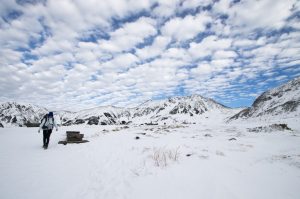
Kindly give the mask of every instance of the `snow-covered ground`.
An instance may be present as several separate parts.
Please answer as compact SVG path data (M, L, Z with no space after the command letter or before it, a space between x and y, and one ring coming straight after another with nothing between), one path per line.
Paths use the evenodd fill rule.
M257 124L205 124L141 126L133 125L123 128L126 126L72 126L60 128L58 132L53 132L48 150L42 150L42 134L37 134L37 128L0 128L0 199L7 199L117 199L121 198L136 199L157 199L161 198L170 199L182 198L195 199L203 198L228 199L284 199L298 199L300 195L300 124L293 122L292 127L295 131L280 131L253 133L246 129ZM80 130L90 142L82 144L57 145L57 141L65 139L65 130Z

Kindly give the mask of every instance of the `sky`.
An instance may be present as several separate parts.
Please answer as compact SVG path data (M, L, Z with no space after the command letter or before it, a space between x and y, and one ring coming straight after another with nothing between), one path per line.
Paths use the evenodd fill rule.
M0 0L0 102L14 101L39 105L55 110L79 110L90 107L111 105L122 107L133 107L149 99L160 100L175 96L186 96L196 94L211 98L229 107L239 107L250 106L258 95L268 89L275 87L300 75L300 1L294 0L137 0Z

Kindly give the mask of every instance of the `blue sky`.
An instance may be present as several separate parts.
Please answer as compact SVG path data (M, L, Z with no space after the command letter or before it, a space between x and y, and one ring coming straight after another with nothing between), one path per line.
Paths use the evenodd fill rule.
M271 0L161 0L112 0L108 1L86 0L3 0L0 5L0 93L0 102L13 101L31 103L54 109L78 110L91 107L107 105L122 106L135 106L149 99L157 100L175 96L183 96L197 94L212 98L221 103L231 107L250 106L256 97L264 91L277 86L300 75L300 3L296 0L275 1Z

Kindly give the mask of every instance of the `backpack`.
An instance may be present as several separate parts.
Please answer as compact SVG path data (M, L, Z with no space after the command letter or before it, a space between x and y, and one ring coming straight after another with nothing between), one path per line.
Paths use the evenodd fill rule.
M54 125L54 118L52 117L48 117L46 122L45 123L48 129L53 129Z
M48 115L49 114L45 114L41 120L40 119L40 123L42 123L44 119L47 119Z
M45 114L43 118L42 117L41 122L42 124L45 119L45 121L42 127L43 130L47 130L48 128L46 125L46 124L48 120L48 114Z

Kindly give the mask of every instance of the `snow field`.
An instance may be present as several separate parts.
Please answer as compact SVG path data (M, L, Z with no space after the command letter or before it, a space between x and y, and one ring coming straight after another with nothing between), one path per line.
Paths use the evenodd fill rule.
M42 134L37 134L37 128L0 128L0 198L9 199L49 199L60 198L69 199L84 198L91 199L102 198L109 199L126 198L130 199L137 198L179 198L207 198L241 198L245 199L262 198L280 199L285 198L300 198L300 139L299 128L292 132L249 133L244 125L228 125L196 124L194 125L175 125L141 126L133 125L128 128L121 126L73 126L60 128L58 132L54 131L51 137L48 151L42 149ZM65 139L65 130L80 130L90 142L83 144L58 145L57 141ZM237 139L230 141L231 137Z

